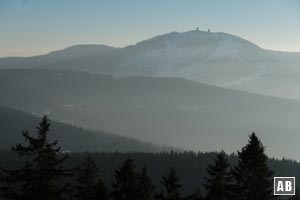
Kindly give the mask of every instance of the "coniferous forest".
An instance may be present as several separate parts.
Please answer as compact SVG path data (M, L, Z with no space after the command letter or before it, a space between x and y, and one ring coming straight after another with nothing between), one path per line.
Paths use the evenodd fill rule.
M178 152L146 153L135 152L131 153L120 153L116 152L108 153L82 152L72 153L62 151L57 140L51 141L48 137L51 132L51 125L49 120L45 115L37 127L37 133L33 134L26 131L22 132L21 142L12 146L11 151L1 151L2 156L0 176L0 193L1 199L40 200L40 199L49 200L72 199L85 200L107 199L118 200L148 200L152 199L165 200L175 200L184 199L199 200L203 199L212 200L225 200L229 199L244 200L262 200L273 199L273 180L274 172L270 166L276 170L276 166L297 164L291 161L280 161L268 158L265 152L265 148L255 133L250 134L248 142L237 154L228 155L223 151L211 153ZM189 171L190 177L195 176L199 179L187 179ZM290 199L299 199L298 193Z

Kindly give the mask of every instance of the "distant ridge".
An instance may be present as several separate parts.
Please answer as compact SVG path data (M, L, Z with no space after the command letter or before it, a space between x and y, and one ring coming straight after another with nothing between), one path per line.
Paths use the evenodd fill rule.
M118 151L121 152L147 152L168 151L172 149L168 147L160 147L150 143L144 142L126 137L124 137L100 131L93 131L51 120L51 127L49 137L53 140L58 139L59 145L64 151L79 152L94 151L103 152L101 151L110 152ZM36 134L36 130L35 128L40 120L40 117L21 111L0 105L0 149L7 149L19 142L23 142L22 139L21 132L26 130L30 131L30 134Z
M36 113L40 115L46 114L53 118L69 124L121 134L128 137L163 145L167 145L187 149L206 151L225 149L228 153L240 148L248 134L254 131L265 141L268 148L269 155L281 157L288 155L299 160L300 151L297 147L300 129L299 125L300 111L300 101L261 95L202 84L195 81L180 78L148 77L143 76L114 78L108 75L102 75L85 72L62 70L30 69L17 69L13 70L0 70L0 104ZM277 148L279 144L283 148Z
M40 68L66 70L77 70L110 75L117 77L134 76L173 77L178 77L196 81L202 83L256 93L287 98L300 99L300 58L300 53L281 52L263 49L251 42L235 35L219 32L212 32L194 30L185 32L172 32L154 37L123 48L115 48L103 45L78 45L44 55L24 58L12 57L0 59L0 69L25 68Z

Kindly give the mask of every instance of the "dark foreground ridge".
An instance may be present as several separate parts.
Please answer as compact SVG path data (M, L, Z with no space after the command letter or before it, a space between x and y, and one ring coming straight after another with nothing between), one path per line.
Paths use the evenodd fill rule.
M26 143L19 143L12 148L12 152L1 150L0 195L3 199L97 199L131 200L156 199L166 200L193 199L227 199L264 200L273 198L272 179L274 170L276 176L288 176L295 175L300 165L294 161L268 159L265 153L265 148L254 132L250 135L248 143L235 155L226 155L223 151L216 153L175 152L165 153L71 153L63 153L58 146L58 141L49 141L48 136L50 125L48 118L44 117L37 128L38 132L35 136L28 132L22 133Z

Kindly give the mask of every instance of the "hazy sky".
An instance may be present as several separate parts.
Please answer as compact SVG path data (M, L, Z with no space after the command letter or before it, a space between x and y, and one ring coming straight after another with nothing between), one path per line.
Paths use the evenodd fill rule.
M120 47L140 41L156 35L174 31L187 31L198 27L202 30L212 29L210 31L225 32L238 35L255 43L264 48L277 50L300 51L300 0L294 0L178 0L0 0L0 57L9 56L23 56L39 54L77 44L106 44L111 46Z

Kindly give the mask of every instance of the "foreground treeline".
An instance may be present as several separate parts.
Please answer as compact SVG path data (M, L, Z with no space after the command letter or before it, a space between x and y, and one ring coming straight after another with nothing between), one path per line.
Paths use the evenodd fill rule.
M138 167L133 159L129 157L122 162L115 170L112 182L110 185L104 182L102 177L106 174L99 174L97 166L92 154L87 153L84 159L82 159L79 165L69 166L65 164L68 160L68 154L62 153L60 148L57 145L57 141L52 142L48 140L48 133L50 128L50 124L48 118L44 117L37 128L38 132L36 137L31 136L28 132L23 132L23 136L25 140L25 144L18 143L11 150L21 156L20 158L26 157L23 166L13 169L1 168L0 175L0 198L5 199L43 199L48 200L71 199L90 200L94 199L133 200L148 200L152 199L165 200L191 199L192 200L208 199L259 200L265 200L274 198L272 183L273 173L269 168L267 164L267 159L263 145L254 133L249 136L249 142L238 153L238 157L234 166L229 165L228 157L223 151L218 153L211 164L207 166L207 175L203 184L199 183L199 188L189 194L183 194L181 180L174 168L171 168L161 176L159 185L153 183L151 176L148 173L147 166ZM180 163L183 166L189 163Z

